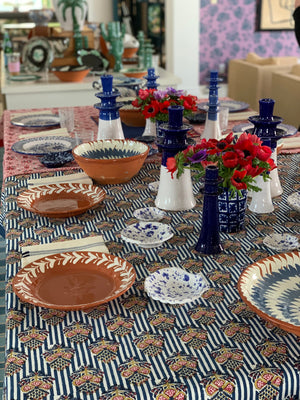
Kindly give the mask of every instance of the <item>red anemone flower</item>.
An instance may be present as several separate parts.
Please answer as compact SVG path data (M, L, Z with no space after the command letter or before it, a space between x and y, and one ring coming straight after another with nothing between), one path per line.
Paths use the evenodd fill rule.
M174 157L169 157L167 160L166 165L168 170L171 174L172 180L174 177L174 173L176 172L177 168L176 161Z
M247 184L244 182L242 182L242 179L246 176L247 172L246 170L240 171L236 171L238 170L234 171L233 175L230 180L233 186L235 186L238 190L247 189Z

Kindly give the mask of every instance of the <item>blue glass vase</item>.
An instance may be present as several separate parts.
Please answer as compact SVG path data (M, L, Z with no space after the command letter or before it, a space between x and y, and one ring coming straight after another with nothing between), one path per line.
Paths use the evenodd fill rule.
M195 250L201 253L206 254L217 254L223 251L223 248L220 242L219 226L218 209L218 195L219 191L218 180L218 167L210 165L206 167L205 175L204 196L202 215L202 225L201 229L200 236L196 245Z

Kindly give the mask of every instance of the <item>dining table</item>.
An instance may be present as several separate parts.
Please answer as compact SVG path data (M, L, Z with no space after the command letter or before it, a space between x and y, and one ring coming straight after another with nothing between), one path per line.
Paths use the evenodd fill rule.
M71 181L82 172L75 160L59 168L48 168L41 164L39 156L17 153L11 146L36 130L12 124L11 119L17 115L39 112L58 113L58 108L4 111L4 146L2 211L6 242L6 278L5 301L6 325L4 395L6 400L172 400L300 400L300 337L261 317L241 299L238 289L239 276L250 264L279 253L264 244L264 237L274 233L287 233L300 237L299 213L287 203L288 196L300 189L299 170L300 155L298 151L283 151L278 154L278 172L283 190L282 195L273 198L274 212L267 214L257 214L246 210L245 229L234 233L219 233L223 251L213 255L201 254L194 249L201 232L203 196L200 183L192 176L196 206L190 210L166 211L162 222L170 226L174 234L172 238L153 248L144 248L124 240L121 234L123 228L137 222L134 211L141 208L155 206L156 191L154 183L160 179L161 152L150 155L137 175L128 182L101 186L106 195L104 200L81 214L64 218L53 218L33 212L18 205L18 199L33 183L60 182L63 177ZM135 282L125 293L105 303L83 309L65 310L38 306L20 299L13 290L12 281L16 274L28 264L27 256L46 257L54 253L59 255L76 251L108 253L131 264L136 274ZM182 304L164 303L149 296L145 290L144 281L150 274L167 267L176 267L193 274L203 274L209 288L196 300ZM93 129L96 135L98 111L92 106L74 107L75 130ZM229 117L228 133L235 125L246 122L251 113L249 109ZM203 124L193 125L189 136L198 141L204 128ZM48 128L37 130L47 134ZM60 295L53 289L53 298Z

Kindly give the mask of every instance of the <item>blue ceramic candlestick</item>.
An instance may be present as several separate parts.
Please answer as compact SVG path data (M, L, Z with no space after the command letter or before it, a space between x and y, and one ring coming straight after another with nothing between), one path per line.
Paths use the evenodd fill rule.
M254 125L253 134L257 135L262 140L267 142L272 151L272 157L276 165L277 163L277 141L285 136L285 132L277 127L282 122L282 118L277 116L273 116L273 111L275 103L273 99L269 98L259 99L259 115L249 117L249 121ZM278 170L277 168L270 172L271 182L270 181L271 192L271 197L275 197L281 195L283 191L280 182L278 174Z
M221 132L219 122L219 118L218 109L219 105L218 96L218 83L220 80L218 77L218 71L211 71L210 75L209 88L209 98L208 109L206 117L205 127L201 137L208 140L211 139L215 139L219 140L221 136Z
M157 80L159 77L160 76L155 74L155 69L153 68L148 68L148 74L145 76L143 77L147 80L147 84L146 85L147 89L158 89L156 88L160 85L157 84Z
M102 75L101 80L103 91L96 94L96 97L100 98L101 102L94 105L95 108L99 109L99 116L98 131L97 140L104 139L124 139L124 135L122 127L119 113L119 109L122 105L117 105L116 98L121 95L117 89L113 89L113 75Z
M223 251L222 246L220 242L219 227L218 204L218 196L219 192L218 181L218 168L215 166L206 166L205 176L204 197L202 216L202 226L199 239L195 248L195 250L201 253L206 254L217 254Z
M175 174L174 179L168 171L167 166L167 159L170 157L174 157L178 152L187 148L186 137L187 132L191 129L190 125L182 123L184 106L171 106L168 108L169 116L169 122L161 125L161 128L163 132L163 142L160 146L162 150L162 160L160 174L160 180L158 192L155 202L155 204L158 208L175 211L190 209L194 207L196 203L193 192L190 170L185 170L178 180Z

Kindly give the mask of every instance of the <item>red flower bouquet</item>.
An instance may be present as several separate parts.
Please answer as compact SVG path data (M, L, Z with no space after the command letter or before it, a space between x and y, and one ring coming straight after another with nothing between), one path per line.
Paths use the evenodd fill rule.
M257 191L261 190L255 184L255 176L262 175L265 180L269 178L268 172L277 167L271 157L272 152L269 146L262 145L262 141L255 135L244 133L236 140L231 132L226 138L219 140L212 139L208 140L204 139L198 144L189 147L184 151L177 153L175 157L168 158L167 163L167 167L173 178L177 170L177 178L183 173L185 168L193 170L197 172L196 179L205 175L205 166L212 164L218 166L221 187L229 189L232 195L237 191L241 194L239 190L246 189Z
M138 96L132 103L133 106L139 108L145 117L146 118L150 118L154 123L155 120L164 121L168 121L168 107L172 105L181 105L184 107L183 116L187 115L197 110L196 102L197 98L196 96L188 95L182 90L176 90L172 88L167 88L166 90L146 89L140 89Z

